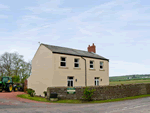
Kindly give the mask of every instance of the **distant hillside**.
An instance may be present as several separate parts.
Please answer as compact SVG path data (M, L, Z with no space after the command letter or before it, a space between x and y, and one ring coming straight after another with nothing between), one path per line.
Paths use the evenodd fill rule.
M119 76L109 77L109 81L111 82L112 81L124 81L128 80L141 79L150 79L150 74L138 74L134 75L129 75Z

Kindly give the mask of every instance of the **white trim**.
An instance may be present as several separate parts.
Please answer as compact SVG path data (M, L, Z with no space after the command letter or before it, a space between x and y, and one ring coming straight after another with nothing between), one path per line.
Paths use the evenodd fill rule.
M91 66L93 66L93 68L89 67L91 68L89 69L94 69L94 65L94 61L91 60L90 61L90 65L89 66L93 65ZM91 64L91 61L93 62L93 64Z
M60 59L60 67L66 67L66 57L61 56ZM64 62L65 64L65 66L61 66L61 63ZM65 58L65 61L62 61L62 57L63 58Z

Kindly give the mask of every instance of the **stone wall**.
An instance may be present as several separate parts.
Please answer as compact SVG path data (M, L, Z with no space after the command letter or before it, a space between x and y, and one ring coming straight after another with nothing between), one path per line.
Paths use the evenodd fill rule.
M124 85L108 86L90 86L89 89L94 89L96 90L93 95L92 98L94 100L105 100L110 99L121 98L133 96L148 94L150 94L150 83L148 84L132 84ZM84 89L86 88L84 87L75 87L76 89L76 93L74 94L67 94L67 87L48 87L47 90L47 98L50 98L50 93L52 92L56 92L58 94L58 98L61 99L82 99Z

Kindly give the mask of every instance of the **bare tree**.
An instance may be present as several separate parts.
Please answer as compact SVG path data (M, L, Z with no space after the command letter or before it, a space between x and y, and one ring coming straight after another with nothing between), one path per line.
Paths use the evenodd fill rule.
M5 73L5 70L2 63L0 61L0 76L2 76L3 77Z
M13 75L18 76L19 76L19 71L22 64L24 62L23 57L24 56L17 54L19 53L12 53L12 57L13 67L12 66L13 70Z
M6 52L0 56L0 75L3 76L9 76L20 77L20 82L24 82L24 80L28 78L30 76L31 72L31 61L26 62L25 60L24 62L23 56L18 54L19 53L14 52L16 53L10 53Z
M1 54L0 61L2 66L6 71L6 75L8 76L12 76L12 54L7 52L5 52L2 56Z
M31 61L27 61L29 62L23 62L21 70L21 82L25 82L23 81L28 78L30 76L31 72Z

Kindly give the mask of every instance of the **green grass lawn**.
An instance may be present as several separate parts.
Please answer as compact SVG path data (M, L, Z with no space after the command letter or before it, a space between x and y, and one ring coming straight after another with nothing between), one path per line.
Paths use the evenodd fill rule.
M59 100L55 102L51 102L52 103L72 103L76 104L87 103L99 103L112 102L119 101L128 100L140 98L146 97L150 97L150 94L146 94L148 95L143 95L131 97L121 98L115 99L105 100L93 101L87 102L83 102L80 100ZM20 94L22 95L17 95L18 97L32 100L44 102L50 102L49 100L46 99L41 97L31 97L27 94Z
M141 83L150 83L150 80L132 80L128 81L117 81L109 82L110 85L115 85L124 84L128 84Z

